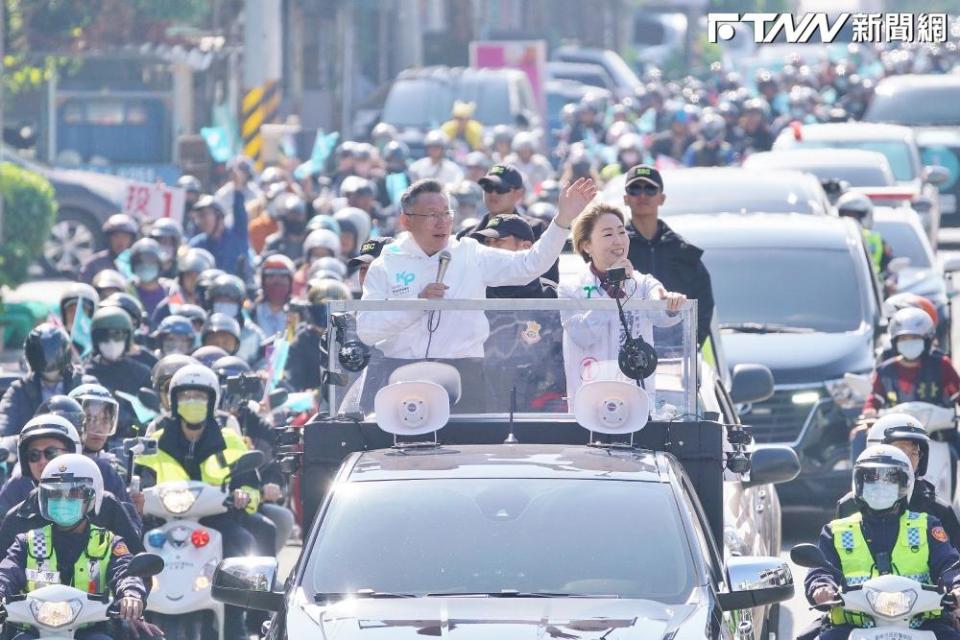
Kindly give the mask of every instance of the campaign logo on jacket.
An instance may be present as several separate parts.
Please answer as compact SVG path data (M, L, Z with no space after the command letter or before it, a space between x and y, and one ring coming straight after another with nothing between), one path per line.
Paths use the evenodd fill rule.
M416 277L414 273L405 271L395 273L395 283L391 288L392 295L401 296L409 294L412 290L410 285L415 281Z

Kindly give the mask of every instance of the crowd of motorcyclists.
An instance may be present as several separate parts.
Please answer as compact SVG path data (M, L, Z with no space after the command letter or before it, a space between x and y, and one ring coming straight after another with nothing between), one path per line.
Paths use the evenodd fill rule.
M324 381L328 319L325 302L360 296L369 267L392 244L394 252L411 251L401 235L418 215L452 227L453 234L499 249L527 252L556 222L568 184L591 184L589 192L624 173L629 219L615 208L591 211L573 226L574 248L589 266L583 277L600 282L595 294L617 296L603 275L618 266L674 302L690 297L701 301L701 345L709 325L713 299L699 252L655 217L664 187L657 168L734 165L752 152L768 150L778 131L794 122L843 121L862 116L877 77L917 70L946 71L956 60L956 49L903 50L851 45L844 59L812 64L793 58L778 72L759 70L752 79L716 69L704 79L667 80L652 69L633 95L612 103L591 93L562 109L564 127L539 139L531 132L504 126L483 129L470 103L455 103L449 122L423 136L424 156L416 159L393 126L378 124L367 142L342 140L320 167L270 166L259 172L248 157L229 162L227 179L218 189L186 174L177 183L187 194L182 223L165 218L143 225L124 212L111 216L102 227L107 248L91 257L59 299L59 312L31 331L23 348L27 371L0 399L0 430L13 461L0 492L0 538L9 550L0 564L0 597L6 599L59 581L93 593L108 589L115 596L122 629L100 624L77 634L88 639L160 634L162 629L141 620L151 581L123 573L157 519L145 512L145 490L165 483L193 481L224 489L228 510L200 520L223 536L222 556L276 555L295 532L296 486L271 454L286 415L278 412L276 391L316 393ZM903 308L891 318L889 350L880 356L860 428L853 430L853 492L838 502L838 518L825 527L819 543L833 568L811 571L805 583L811 604L834 605L841 588L888 571L939 584L960 596L960 526L954 511L925 479L931 444L923 423L908 415L880 411L915 400L952 408L960 395L960 378L936 339L937 313L922 299L901 299ZM565 293L555 265L530 283L485 287L487 297L556 297ZM403 196L423 180L438 182L451 211L420 213L402 209ZM834 606L823 625L822 637L837 638L870 622ZM241 638L263 618L230 608L224 618L225 638ZM255 449L271 460L256 471L231 472L232 464ZM942 637L960 637L944 617L917 622ZM148 439L156 441L149 453L131 454ZM875 252L877 271L884 269L882 243ZM620 336L616 322L605 330Z

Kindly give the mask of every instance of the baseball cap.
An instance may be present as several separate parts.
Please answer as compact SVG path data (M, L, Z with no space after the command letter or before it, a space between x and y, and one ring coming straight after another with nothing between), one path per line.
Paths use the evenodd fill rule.
M626 175L625 188L636 182L642 181L656 185L662 192L663 188L663 181L660 172L655 168L649 165L636 165L628 170Z
M378 237L378 238L367 240L361 245L359 253L356 257L352 258L348 263L349 267L353 268L365 263L369 265L375 258L379 256L384 246L391 243L394 239L391 237Z
M534 233L529 223L518 215L509 214L492 217L484 228L472 234L474 238L480 240L484 238L498 239L512 236L521 240L534 241Z
M506 186L512 189L518 189L524 187L523 177L518 169L511 165L502 163L491 166L486 175L477 182L482 187L488 184L492 186Z

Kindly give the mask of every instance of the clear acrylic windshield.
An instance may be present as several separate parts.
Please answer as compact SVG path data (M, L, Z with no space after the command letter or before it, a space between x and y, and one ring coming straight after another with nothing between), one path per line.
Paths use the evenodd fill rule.
M516 415L571 417L576 392L589 382L615 380L642 386L649 397L652 420L697 420L696 367L696 302L687 300L676 313L667 311L665 302L635 300L628 297L622 300L623 316L610 298L544 300L540 299L341 301L328 302L337 346L330 350L329 370L341 373L339 383L324 390L331 413L349 414L375 420L376 391L396 381L419 381L425 376L445 388L454 400L450 413L505 416L513 410ZM657 352L656 370L650 375L625 376L619 362L628 329L635 345L640 337ZM438 362L448 367L408 367L425 361Z

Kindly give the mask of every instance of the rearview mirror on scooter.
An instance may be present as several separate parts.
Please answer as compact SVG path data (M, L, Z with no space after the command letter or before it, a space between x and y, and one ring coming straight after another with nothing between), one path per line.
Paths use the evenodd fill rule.
M160 574L163 570L164 566L164 561L162 557L158 555L150 553L140 553L133 557L127 566L126 571L127 575L144 578Z
M254 471L263 466L266 460L262 451L254 450L245 453L229 465L230 471L230 475L234 476Z
M146 387L141 387L138 391L137 397L145 407L156 413L161 413L161 404L159 396L153 389Z
M831 566L817 545L806 543L794 545L790 552L790 558L793 563L806 568L825 568Z

